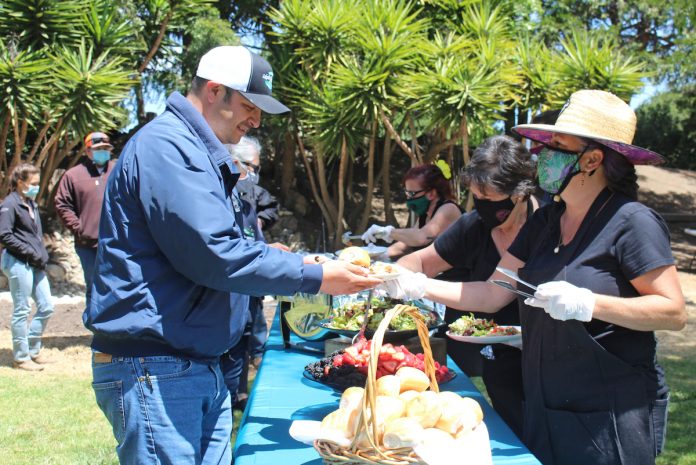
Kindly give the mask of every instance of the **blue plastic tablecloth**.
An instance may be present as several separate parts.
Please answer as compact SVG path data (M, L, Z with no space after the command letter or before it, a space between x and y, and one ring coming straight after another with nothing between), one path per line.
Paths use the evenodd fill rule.
M236 440L234 454L234 465L311 465L322 465L322 459L312 447L296 441L289 436L289 429L292 421L300 419L319 420L338 406L339 394L327 387L306 379L301 374L308 363L318 360L319 355L283 348L279 322L279 312L277 311L263 358ZM474 398L480 402L484 411L484 419L489 432L494 465L540 465L539 461L535 458L490 406L469 379L450 360L447 365L457 372L456 378L444 385L443 389Z

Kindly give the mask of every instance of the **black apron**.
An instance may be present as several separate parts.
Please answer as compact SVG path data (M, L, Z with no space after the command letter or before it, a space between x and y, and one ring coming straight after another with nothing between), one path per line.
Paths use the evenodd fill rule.
M540 308L527 306L521 298L520 312L523 329L523 378L525 397L523 441L544 465L654 465L655 444L651 418L651 402L648 398L645 380L641 372L605 349L601 338L595 339L588 331L586 325L576 320L562 321L553 319ZM520 277L534 284L561 280L572 281L572 263L572 259L591 238L586 234L592 223L609 214L601 211L608 200L606 195L600 195L591 208L572 242L560 250L555 261L551 259L535 265L532 257L519 272ZM540 246L553 249L553 242L542 240ZM549 237L558 239L557 230L549 233ZM605 337L624 337L619 333Z

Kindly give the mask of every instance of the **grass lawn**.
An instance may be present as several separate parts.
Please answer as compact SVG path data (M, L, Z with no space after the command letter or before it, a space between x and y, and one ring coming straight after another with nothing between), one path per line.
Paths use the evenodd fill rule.
M2 465L116 465L118 461L114 451L115 443L108 423L96 405L88 376L47 375L36 376L9 370L0 370L0 453ZM696 373L696 357L681 357L677 355L666 355L661 358L672 392L672 401L670 405L667 449L658 460L657 465L696 465ZM235 412L235 426L239 423L241 412ZM473 378L478 388L484 389L479 378Z
M30 374L4 370L0 374L0 464L8 465L118 465L118 460L114 449L116 444L111 432L111 427L97 406L91 386L91 378L86 376L72 377L61 375L49 376L34 376ZM239 424L241 412L235 411L235 427Z

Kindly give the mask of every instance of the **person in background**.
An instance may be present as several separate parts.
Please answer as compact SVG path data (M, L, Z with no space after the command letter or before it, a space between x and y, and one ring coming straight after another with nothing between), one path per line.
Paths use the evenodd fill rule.
M11 330L13 346L13 368L29 371L40 371L44 369L43 364L51 362L41 351L42 344L41 337L54 310L48 280L44 270L48 262L48 253L43 243L41 219L35 199L39 192L40 178L39 170L35 166L25 163L15 167L10 175L12 191L0 205L0 242L4 248L0 262L3 273L7 276L13 303ZM28 321L31 308L30 295L36 303L37 310L29 325Z
M629 105L611 93L595 90L582 90L572 94L554 125L533 124L514 127L516 133L543 144L537 161L540 187L554 195L555 202L541 208L527 221L500 262L500 266L518 273L526 283L513 284L535 294L519 304L523 338L522 365L525 402L522 440L544 465L606 464L629 465L652 465L664 446L670 392L657 359L656 330L681 330L687 322L685 303L670 246L669 230L662 217L637 201L638 188L635 164L658 164L664 161L660 154L632 145L637 119ZM414 272L385 283L392 296L424 297L461 309L494 312L513 301L517 295L486 282L453 283L431 280ZM498 270L489 278L513 281Z
M74 236L74 246L81 263L85 282L86 302L89 306L96 256L99 225L102 205L106 182L113 169L114 164L111 160L113 148L107 135L101 132L93 132L84 137L85 155L76 166L65 172L60 181L54 200L57 213L62 222Z
M233 161L241 173L239 180L235 186L240 196L245 219L244 226L245 237L252 241L266 241L261 230L265 227L269 227L278 217L276 199L258 184L260 168L261 145L255 137L243 136L237 144L231 144L227 146ZM234 407L243 410L248 396L248 383L249 363L258 368L261 362L268 331L267 325L263 312L263 298L251 296L249 300L248 315L249 319L243 336L239 344L222 355L221 368L225 376L225 381L231 394ZM274 243L269 246L285 250L290 250L282 244ZM265 220L261 218L257 208L261 209Z
M244 135L238 144L230 145L230 152L235 163L242 174L236 187L241 199L248 202L256 212L260 230L265 231L272 227L279 218L278 211L279 207L277 199L264 188L258 184L261 171L260 159L262 147L257 138Z
M349 294L380 284L359 266L332 260L319 265L306 263L300 255L272 248L260 241L247 241L243 232L242 209L234 187L240 175L224 144L236 144L249 130L259 127L262 113L285 113L290 110L271 96L273 72L266 60L242 46L219 46L202 56L187 97L175 92L168 97L164 112L137 132L126 144L108 181L104 199L91 301L82 317L86 327L93 333L93 387L97 403L111 424L121 464L202 465L231 463L231 399L220 368L220 356L239 341L247 321L248 295L311 293Z
M453 194L451 184L437 165L433 164L425 164L410 168L405 175L404 182L407 208L415 214L415 223L409 228L396 228L390 225L384 226L374 224L360 237L364 242L371 243L381 239L388 243L397 241L389 247L387 253L390 258L395 259L413 251L431 244L435 239L461 216L461 211Z
M536 166L531 155L522 144L507 136L494 136L485 140L475 151L463 174L463 181L473 194L474 210L463 215L429 246L401 258L397 263L414 272L421 272L432 278L454 270L461 282L484 280L493 273L500 259L517 235L520 229L540 204L532 195L536 189L534 181ZM480 356L480 346L447 340L447 353L464 372L472 365L470 357L480 358L482 363L482 378L495 409L516 434L521 435L522 423L523 395L520 348L499 344L485 347ZM518 304L513 300L494 315L495 322L502 325L520 325ZM457 320L463 314L458 310L449 307L444 316L448 324ZM487 314L476 314L477 318Z

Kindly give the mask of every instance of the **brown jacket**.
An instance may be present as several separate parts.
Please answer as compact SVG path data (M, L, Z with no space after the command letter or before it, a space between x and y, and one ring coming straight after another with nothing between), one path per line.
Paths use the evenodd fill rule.
M55 204L59 217L65 225L74 235L76 245L86 247L96 247L97 243L101 210L107 180L115 164L114 160L109 161L104 171L100 174L95 164L88 157L84 157L79 164L65 172L60 182L55 198Z

